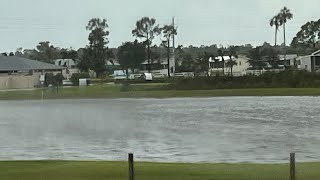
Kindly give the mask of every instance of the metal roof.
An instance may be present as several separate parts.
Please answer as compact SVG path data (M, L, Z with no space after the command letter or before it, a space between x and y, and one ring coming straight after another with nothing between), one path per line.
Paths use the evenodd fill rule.
M58 66L68 67L75 66L76 64L75 60L71 59L57 59L55 60L54 61L55 65Z
M64 69L66 68L62 67L51 64L29 59L15 56L0 56L0 71L9 71L36 70L59 70Z
M317 51L313 53L312 52L312 56L319 56L320 54L320 50Z
M296 54L290 54L286 55L279 55L280 60L284 60L284 59L288 60L292 60L298 57L298 55Z
M209 58L209 62L215 62L215 60L218 60L218 62L222 62L222 57L220 56L216 56L218 57L211 57ZM229 61L230 60L230 56L223 56L224 61ZM234 59L238 59L239 58L235 58L234 56L231 57Z
M161 65L166 65L167 63L167 58L163 58L159 60L150 60L150 64L158 64L160 62ZM148 64L148 60L146 60L142 63L140 64L144 65L147 65ZM172 60L172 57L170 57L170 60Z

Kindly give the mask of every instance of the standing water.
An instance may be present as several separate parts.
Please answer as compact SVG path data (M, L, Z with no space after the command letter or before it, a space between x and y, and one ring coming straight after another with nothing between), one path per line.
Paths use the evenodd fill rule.
M23 160L46 159L79 160L125 160L128 152L134 152L137 160L148 161L173 162L283 162L287 160L289 152L296 152L300 161L320 161L320 98L316 97L224 97L222 98L188 98L166 99L115 99L93 100L61 100L27 101L0 101L0 160Z

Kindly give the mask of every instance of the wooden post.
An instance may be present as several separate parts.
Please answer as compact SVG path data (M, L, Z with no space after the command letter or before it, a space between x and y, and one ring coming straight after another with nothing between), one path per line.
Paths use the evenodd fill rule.
M129 180L134 180L134 158L132 153L129 153L128 156L128 161L129 169L128 167L129 173L128 171L129 176Z
M290 153L290 180L296 180L295 164L295 153Z

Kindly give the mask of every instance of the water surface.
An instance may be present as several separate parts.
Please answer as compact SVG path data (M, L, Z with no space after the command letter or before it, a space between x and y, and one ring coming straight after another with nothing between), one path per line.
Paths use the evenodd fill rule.
M0 101L0 160L62 159L67 160L126 160L128 152L134 152L136 159L144 161L178 162L286 162L290 152L297 152L297 161L320 161L320 97L220 97L218 98L188 98L166 99L115 99L93 100L60 100L38 101Z

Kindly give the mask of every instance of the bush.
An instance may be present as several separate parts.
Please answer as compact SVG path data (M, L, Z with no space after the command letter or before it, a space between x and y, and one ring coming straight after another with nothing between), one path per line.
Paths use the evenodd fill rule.
M129 80L125 79L120 79L114 80L114 83L119 84L125 84L123 83L132 84L138 84L153 83L169 83L173 81L173 79L170 79L165 78L161 79L154 79L151 81L147 81L140 79Z
M70 79L74 86L79 86L79 79L87 78L91 77L89 75L89 73L82 72L84 73L76 73L72 74L71 79Z
M53 73L46 73L45 76L44 86L48 87L51 83L51 85L56 85L56 81L54 76Z
M55 81L55 85L62 86L63 85L63 81L64 77L61 73L58 74L54 76Z
M61 73L54 75L52 74L54 73L46 73L45 75L45 79L44 86L48 87L50 84L54 86L58 86L63 84L63 80L64 78L62 74Z
M315 87L320 87L320 74L311 73L306 71L288 70L277 73L275 72L268 72L263 74L259 76L253 75L249 75L238 77L227 76L205 77L201 77L181 79L177 79L170 83L168 87L169 89L184 90L194 90L217 89L222 89L258 88L292 88Z

